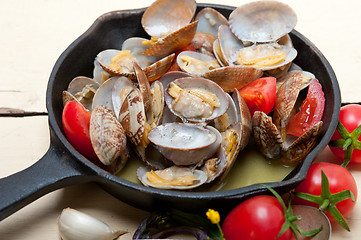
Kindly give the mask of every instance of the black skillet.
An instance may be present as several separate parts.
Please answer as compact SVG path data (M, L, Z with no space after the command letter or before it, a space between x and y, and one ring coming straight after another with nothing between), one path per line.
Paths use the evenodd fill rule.
M50 77L47 90L46 104L48 112L50 131L50 146L48 151L38 162L26 169L13 175L0 179L0 221L44 195L55 190L71 185L93 181L99 183L103 189L126 203L145 210L153 210L167 206L189 211L205 212L209 207L226 211L233 207L242 200L258 194L268 192L265 188L253 185L237 189L215 192L183 192L179 191L154 189L130 182L108 173L90 162L75 150L66 139L62 128L61 117L63 105L61 92L66 89L70 81L77 76L92 76L94 58L100 51L110 48L120 49L123 41L131 36L148 37L141 27L141 17L145 9L118 11L107 13L98 18L90 28L70 45L57 60ZM270 186L280 193L284 193L292 189L303 180L313 159L327 144L336 128L341 101L338 83L335 75L329 63L319 50L305 37L295 30L290 33L294 46L298 50L298 55L294 62L306 70L314 73L321 83L325 94L326 104L323 119L324 123L321 136L316 146L301 164L281 182L268 183ZM205 7L213 7L227 17L235 7L207 4L198 4L198 11Z

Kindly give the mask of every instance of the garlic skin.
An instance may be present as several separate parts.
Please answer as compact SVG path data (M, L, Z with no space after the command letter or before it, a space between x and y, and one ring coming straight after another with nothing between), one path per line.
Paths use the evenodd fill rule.
M58 227L60 235L63 240L112 240L127 232L123 231L112 231L106 223L86 214L71 208L65 208L62 212L58 220Z

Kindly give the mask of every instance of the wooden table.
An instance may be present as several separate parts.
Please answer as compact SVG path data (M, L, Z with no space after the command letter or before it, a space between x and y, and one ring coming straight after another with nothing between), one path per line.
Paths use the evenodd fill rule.
M80 0L70 0L54 1L36 0L30 1L21 0L17 1L0 1L0 27L1 31L0 46L0 107L16 108L39 113L46 112L45 96L48 79L53 66L57 59L69 44L88 28L97 17L109 11L123 9L139 8L149 6L152 1L144 0L131 1L119 0L98 1ZM33 239L59 239L57 227L57 218L63 208L70 207L78 209L105 221L114 228L124 229L130 232L118 239L130 239L140 222L148 213L125 204L105 192L95 184L90 183L70 187L53 192L37 200L6 219L0 222L0 239L16 240ZM361 60L361 51L358 45L361 40L359 28L361 21L358 10L361 6L361 2L353 0L342 3L336 0L322 1L302 0L304 1L291 0L286 2L296 11L298 18L296 29L312 41L328 59L335 71L339 81L343 102L361 102L361 85L356 82ZM49 145L49 133L47 119L47 115L21 118L0 117L0 177L4 177L27 168L43 156ZM347 219L351 229L351 234L334 225L333 239L358 239L361 232L360 226L361 204L357 203L355 211ZM209 0L204 2L238 6L246 2L234 0ZM349 168L361 187L361 167ZM327 147L318 158L322 160L333 158Z

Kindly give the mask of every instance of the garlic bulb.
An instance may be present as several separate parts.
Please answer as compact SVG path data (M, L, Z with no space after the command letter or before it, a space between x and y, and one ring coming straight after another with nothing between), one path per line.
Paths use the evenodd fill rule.
M58 226L60 235L63 240L112 240L127 232L124 231L115 231L111 230L109 226L105 223L93 217L79 211L69 208L65 208L62 212L58 220Z

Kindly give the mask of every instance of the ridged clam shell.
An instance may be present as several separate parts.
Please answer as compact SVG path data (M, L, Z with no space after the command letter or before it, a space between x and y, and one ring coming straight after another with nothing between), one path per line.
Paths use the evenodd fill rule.
M90 121L90 137L94 150L97 155L99 159L104 165L109 166L117 162L117 171L125 164L128 154L126 147L126 136L122 127L122 126L116 118L111 110L107 109L104 105L99 105L93 109Z
M243 41L258 42L270 42L275 41L290 32L295 26L297 22L297 17L292 8L285 4L277 1L256 1L241 6L237 8L230 14L229 21L231 29L237 37Z
M197 32L202 32L211 34L216 37L217 37L218 30L219 26L224 25L228 25L228 20L220 13L214 9L212 8L205 8L198 12L198 13L195 18L196 21L199 21L197 29Z
M96 60L103 69L105 71L111 75L112 76L124 76L133 79L135 79L135 75L132 67L130 66L128 66L128 71L119 71L112 69L109 67L107 66L112 63L111 62L112 58L116 56L120 53L120 50L114 49L107 49L102 51L97 55ZM135 61L136 60L134 56L129 56L129 58L131 61Z
M138 64L134 62L134 69L138 83L140 91L142 95L144 107L144 110L147 111L150 105L151 101L151 90L149 82L147 77L143 70L142 70Z
M297 72L290 72L285 76L286 80L284 82L279 88L276 94L276 100L274 108L273 120L277 128L281 134L284 140L286 136L286 127L290 118L291 113L293 109L299 94L301 88L302 80L302 72Z
M169 189L186 190L195 188L200 186L206 182L207 178L207 177L206 173L200 170L194 170L193 173L197 181L194 184L186 186L181 186L161 185L156 185L149 182L147 177L145 173L149 171L147 168L143 167L139 167L137 170L137 174L138 178L145 186L149 186L154 188L163 189ZM175 171L178 169L186 169L187 171L191 171L187 169L189 168L182 168L180 167L174 166L160 171L170 171L170 176Z
M157 38L162 37L180 29L187 25L191 21L194 16L196 9L196 4L195 0L184 0L180 1L168 0L157 0L147 8L142 17L141 22L144 29L149 35Z
M159 40L153 45L144 52L145 55L156 55L154 56L167 55L173 53L176 51L185 47L192 41L196 32L198 22L197 21L191 23L184 27L170 34Z
M284 150L284 144L281 136L278 131L277 127L273 123L271 117L267 116L264 112L256 111L253 116L252 120L254 137L256 143L260 151L267 157L271 159L276 159L280 158Z
M126 98L120 110L119 117L119 121L124 128L126 134L129 140L135 145L139 144L144 133L145 118L145 114L143 101L142 96L139 89L136 88L130 92Z
M202 75L202 77L209 79L220 85L225 92L232 92L235 88L239 89L251 82L262 76L263 72L262 70L251 67L239 66L226 66L228 67L223 67L212 70Z
M172 64L175 56L175 54L171 54L171 55L165 57L147 67L143 69L143 70L147 77L149 82L152 82L159 79L159 78L165 74Z
M129 87L130 89L134 89L135 87L133 83L129 78L123 77L112 77L114 78L113 82L114 81L111 91L112 103L115 116L119 116L120 109L122 105L125 98L125 96L120 96L122 90L125 88ZM106 93L109 94L111 93ZM122 93L125 94L127 93Z
M302 135L295 140L285 151L281 159L284 163L289 164L296 164L302 161L306 156L313 148L317 142L318 138L319 134L320 135L323 123L324 122L320 121L308 130Z

